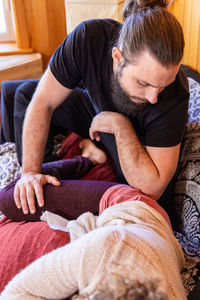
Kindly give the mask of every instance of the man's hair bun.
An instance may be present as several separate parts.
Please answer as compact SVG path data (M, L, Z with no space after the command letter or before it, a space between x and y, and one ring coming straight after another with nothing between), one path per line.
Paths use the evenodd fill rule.
M126 0L125 3L124 7L122 11L123 20L124 20L129 16L132 14L137 13L139 13L145 9L150 8L152 8L156 6L160 7L167 8L168 4L168 1L166 0Z
M183 57L184 45L184 39L182 27L176 18L166 9L173 1L161 0L126 0L123 13L124 21L120 30L117 42L117 46L122 52L124 61L132 64L141 53L147 51L156 58L158 62L165 66L174 65L178 65Z

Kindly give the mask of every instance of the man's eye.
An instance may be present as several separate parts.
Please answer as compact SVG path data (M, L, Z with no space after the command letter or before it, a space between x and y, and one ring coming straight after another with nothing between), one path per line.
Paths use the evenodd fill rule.
M138 84L143 87L149 86L148 85L148 84L140 81L138 81Z

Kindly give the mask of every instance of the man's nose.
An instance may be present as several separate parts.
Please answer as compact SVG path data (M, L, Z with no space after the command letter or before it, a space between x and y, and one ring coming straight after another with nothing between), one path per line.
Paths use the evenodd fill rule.
M146 91L145 98L152 104L153 104L157 103L158 99L159 90L158 88L150 87L147 92Z

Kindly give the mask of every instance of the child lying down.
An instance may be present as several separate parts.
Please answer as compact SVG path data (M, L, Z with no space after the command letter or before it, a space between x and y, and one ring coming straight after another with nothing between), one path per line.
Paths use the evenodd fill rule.
M184 264L184 257L180 245L174 236L168 216L156 201L144 195L139 191L126 185L116 184L106 190L101 198L99 206L99 217L89 212L84 213L75 220L64 221L64 229L70 233L71 243L55 250L48 254L43 256L24 269L10 281L0 296L0 300L64 299L78 293L77 299L157 299L182 300L187 299L181 278L180 271ZM54 225L59 225L60 216L55 216Z

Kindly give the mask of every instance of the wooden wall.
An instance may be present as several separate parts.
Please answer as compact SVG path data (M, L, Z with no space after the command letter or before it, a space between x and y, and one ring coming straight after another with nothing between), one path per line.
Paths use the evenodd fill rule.
M184 64L188 65L200 73L200 0L174 0L169 9L177 18L181 24L183 28L185 39L185 52L183 60Z
M19 48L32 48L36 52L38 52L42 54L44 69L47 66L49 59L54 52L56 48L60 45L66 36L66 26L65 7L64 0L12 0L13 7L16 25L17 44Z
M15 18L17 25L17 42L19 47L24 48L33 48L33 50L42 54L44 68L46 67L50 57L58 46L64 39L66 35L65 0L12 0L15 13ZM199 72L200 72L200 0L174 0L169 9L178 19L182 25L185 37L185 52L183 60L183 63L188 65Z

